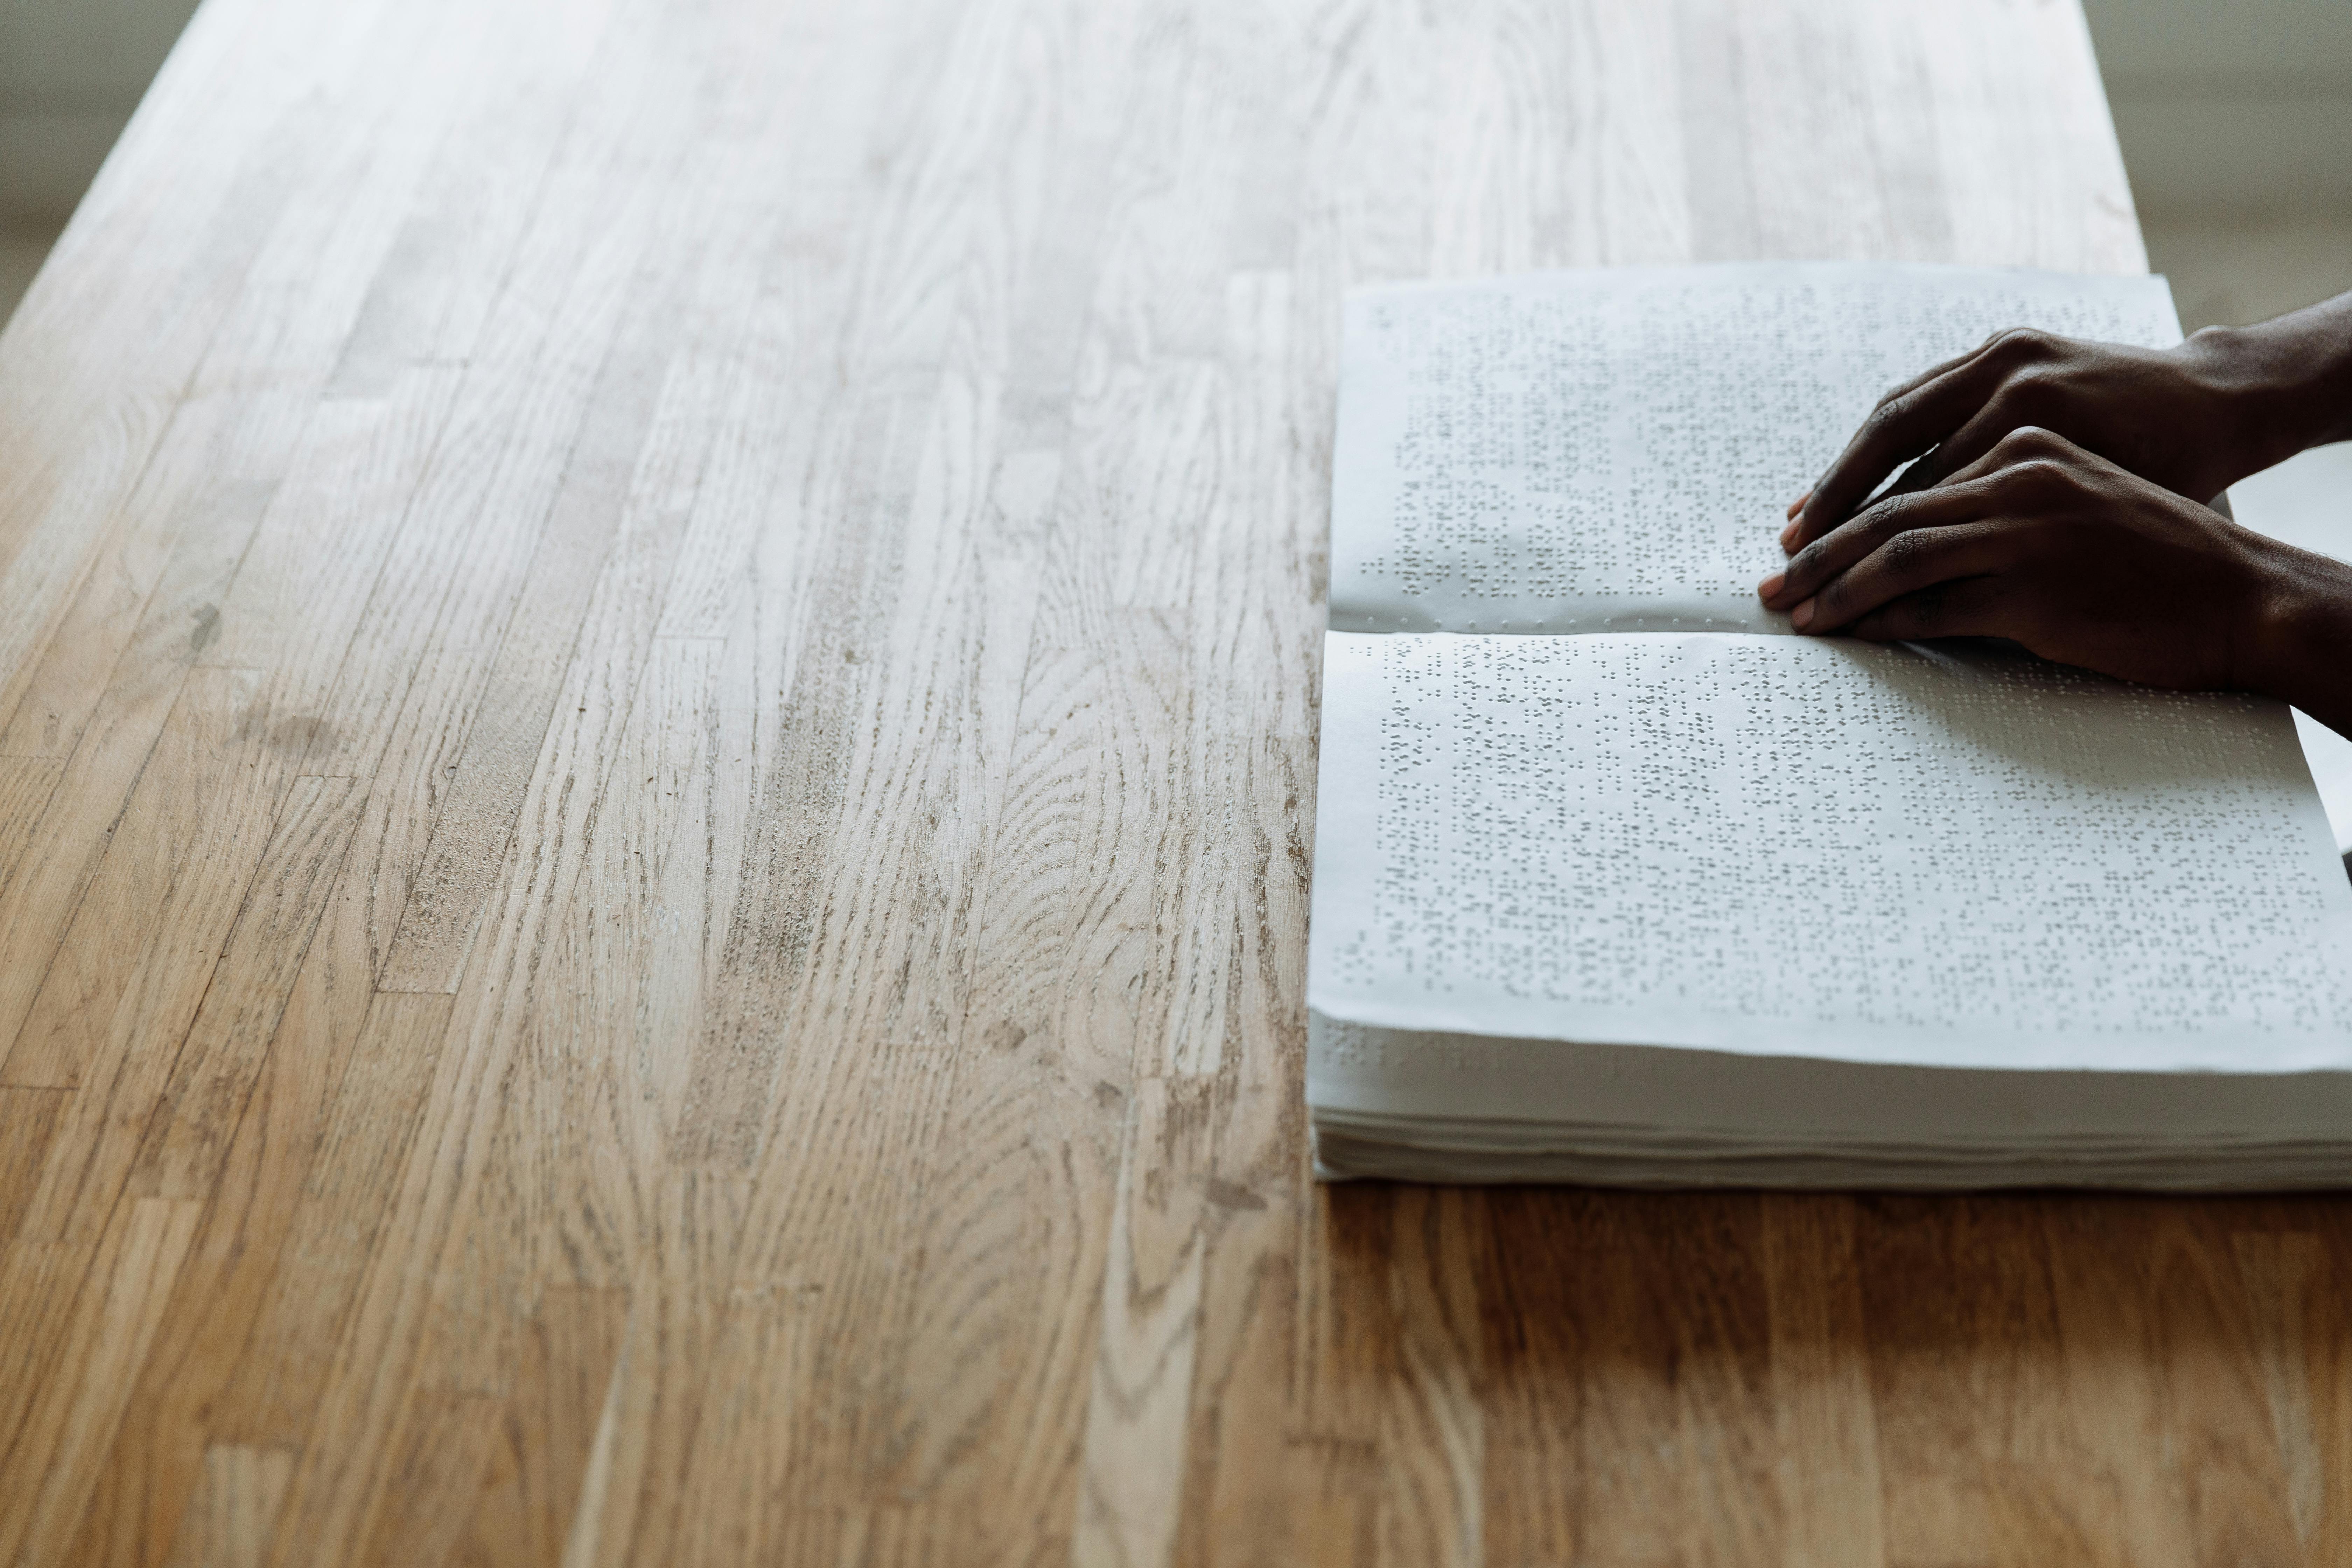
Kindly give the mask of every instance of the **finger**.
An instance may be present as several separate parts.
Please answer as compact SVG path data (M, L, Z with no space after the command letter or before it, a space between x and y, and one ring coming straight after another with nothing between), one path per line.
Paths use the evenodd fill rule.
M1973 361L1996 346L2010 333L2008 329L1990 334L1980 344L1935 364L1892 388L1885 395L1890 397L1905 395Z
M1932 486L1964 475L1979 478L1982 473L2027 457L2073 455L2080 451L2056 434L2034 425L2005 389L1937 447L1911 466L1901 478L1905 485ZM2032 441L2065 447L2064 453L2039 449L1988 462L2010 437L2032 431Z
M2005 331L1990 335L1981 344L1933 365L1883 395L1880 402L1906 396L1923 386L1967 364L2000 343L2009 334ZM1787 522L1779 538L1785 552L1793 553L1800 548L1801 515L1815 491L1810 489L1789 504L1784 513ZM1932 449L1906 468L1890 493L1898 493L1925 487L1939 477L1927 469L1936 454Z
M2039 353L2048 341L2041 334L2013 328L1995 335L1976 351L1946 363L1885 395L1811 493L1791 543L1800 548L1848 519L1899 466L1927 454L1983 408L2014 364Z
M1872 505L1932 487L1937 477L1932 466L1936 454L1943 448L1939 446L1903 468L1894 479L1880 492ZM1799 541L1801 526L1793 521L1782 531L1780 542L1785 552L1793 555L1803 547Z
M1944 485L1948 488L1974 484L2034 462L2058 463L2073 468L2095 458L2055 431L2032 425L2018 425L2003 431L1967 463L1958 466Z
M2015 632L2014 584L1997 574L1937 584L1886 604L1846 626L1843 635L1872 641L1915 641L1950 637L2013 637Z
M1784 552L1793 552L1795 537L1799 530L1798 517L1812 492L1809 490L1790 504L1786 510L1786 523L1778 537Z
M1993 389L2000 366L1989 356L1983 356L1920 388L1881 400L1818 482L1799 518L1795 542L1801 548L1845 521L1899 466L1926 453L1975 414Z
M1769 608L1786 609L1813 595L1820 588L1906 531L1941 528L1979 521L1991 510L1995 487L1990 481L1882 498L1849 521L1800 551L1781 572L1764 578L1757 590Z
M1976 523L1905 531L1831 581L1791 611L1791 625L1798 630L1816 635L1838 630L1898 599L1946 583L1989 574L2011 565L2012 552L2007 531L1994 524Z
M1930 366L1927 370L1892 388L1880 398L1881 403L1908 395L1919 388L1969 363L1998 342L2001 334L1997 333L1977 347ZM1815 491L1810 489L1787 506L1784 515L1789 525L1781 531L1780 540L1784 549L1792 552L1798 546L1795 542L1799 531L1799 518Z

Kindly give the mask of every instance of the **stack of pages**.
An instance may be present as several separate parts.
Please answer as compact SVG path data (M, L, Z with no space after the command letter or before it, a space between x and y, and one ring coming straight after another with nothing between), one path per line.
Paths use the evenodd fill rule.
M2124 685L1988 645L1884 646L1796 637L1754 594L1778 563L1780 519L1886 387L2013 324L2155 346L2179 338L2164 281L1933 268L1790 265L1579 272L1369 291L1350 299L1341 380L1310 949L1308 1106L1322 1173L1437 1181L1918 1187L2063 1184L2182 1188L2315 1186L2352 1179L2352 895L2285 706L2243 696L2176 694Z

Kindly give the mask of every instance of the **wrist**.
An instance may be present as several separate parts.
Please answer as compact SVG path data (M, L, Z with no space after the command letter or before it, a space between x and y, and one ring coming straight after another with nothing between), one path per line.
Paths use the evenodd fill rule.
M2224 484L2264 468L2312 446L2352 437L2352 310L2345 300L2333 302L2249 327L2208 327L2191 335L2177 351L2207 401L2214 436L2230 458Z
M2231 686L2287 701L2343 733L2352 736L2352 565L2266 540L2268 562L2231 640Z

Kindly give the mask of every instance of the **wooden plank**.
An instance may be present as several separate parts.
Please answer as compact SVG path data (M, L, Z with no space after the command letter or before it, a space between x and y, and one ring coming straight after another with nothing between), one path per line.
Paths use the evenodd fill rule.
M72 1350L26 1416L6 1466L8 1507L0 1508L0 1552L13 1561L41 1562L60 1559L115 1434L198 1221L201 1205L194 1201L154 1198L127 1201L118 1209L91 1281L89 1315L71 1333Z
M283 1262L268 1279L270 1289L240 1348L243 1353L210 1420L210 1428L228 1441L291 1450L300 1443L391 1197L448 1025L447 999L386 998L373 1010L347 1066L331 1081L315 1154L294 1211L284 1220Z
M197 1550L250 1560L265 1544L293 1465L293 1448L210 1442L238 1425L243 1391L236 1380L248 1357L275 1366L311 1342L278 1337L332 1318L346 1301L316 1255L326 1242L364 1248L368 1215L361 1205L340 1206L322 1238L315 1203L305 1209L306 1183L332 1176L364 1182L372 1175L364 1150L328 1116L349 1057L349 1040L314 1035L305 1025L316 1013L288 1007L247 1100L170 1305L72 1550L75 1562L143 1565ZM369 1121L398 1132L397 1076L412 1052L430 1061L432 1041L384 1030L367 1042L394 1058L389 1063L364 1057L353 1077ZM280 1279L309 1315L289 1320Z
M0 755L0 894L8 890L16 872L34 846L36 832L65 769L62 762L46 757Z
M1321 519L1312 446L1300 438L1319 396L1297 349L1296 300L1287 274L1259 272L1238 276L1228 288L1226 368L1232 415L1223 424L1230 498L1202 530L1204 549L1236 566L1234 575L1203 599L1205 647L1219 649L1193 679L1214 691L1222 670L1245 665L1282 671L1274 680L1206 705L1224 770L1219 790L1237 826L1232 904L1217 917L1230 926L1234 962L1224 1029L1213 1072L1197 1079L1211 1120L1209 1160L1197 1176L1208 1219L1178 1560L1292 1561L1318 1532L1291 1521L1290 1495L1312 1479L1311 1453L1293 1447L1283 1405L1296 1350L1297 1262L1303 1217L1314 1213L1303 1130L1303 953L1279 935L1303 920L1311 858L1303 815L1311 793L1315 652L1319 648L1310 567Z
M130 1182L142 1195L202 1199L216 1190L227 1145L240 1121L352 834L363 792L358 781L304 779L292 787L216 972L143 1140Z
M59 1089L31 1089L0 1086L0 1249L13 1240L31 1203L53 1139L72 1091Z
M78 908L123 820L125 808L159 743L207 626L217 627L217 604L266 497L240 490L188 524L182 533L182 547L130 654L108 664L108 689L80 730L55 788L37 805L27 799L29 845L17 858L0 905L0 1039L15 1041ZM198 613L209 606L215 617L208 622Z
M1139 1082L1130 1102L1129 1146L1147 1152L1127 1163L1106 1260L1099 1349L1093 1367L1072 1554L1085 1562L1166 1562L1172 1556L1179 1526L1206 1250L1210 1244L1201 1171L1207 1163L1208 1118L1204 1095L1173 1090L1165 1079Z
M2116 1475L2087 1459L2063 1396L2065 1359L2057 1301L2032 1212L2013 1199L1964 1199L1944 1205L1886 1198L1864 1204L1857 1225L1864 1300L1874 1350L1870 1364L1886 1491L1887 1553L1895 1562L1927 1549L2000 1561L2036 1538L2075 1550L2089 1561L2121 1562L2180 1522L2174 1503L2134 1534ZM2158 1548L2177 1562L2177 1546ZM2132 1453L2135 1468L2149 1457Z
M184 1516L169 1562L170 1568L261 1568L268 1536L291 1469L292 1455L282 1451L218 1444L205 1450L198 1492Z
M206 1420L249 1330L252 1307L271 1268L310 1143L299 1136L320 1075L300 1039L279 1034L286 1003L356 819L357 780L298 780L172 1072L149 1118L123 1189L135 1195L184 1199L203 1213L156 1338L126 1405L121 1431L92 1487L73 1555L81 1562L160 1563L175 1538L180 1508L199 1478ZM281 1043L291 1061L269 1062Z
M698 1170L669 1170L650 1184L635 1250L637 1285L588 1471L582 1482L583 1504L567 1543L566 1568L658 1560L693 1561L682 1546L709 1531L740 1538L753 1530L740 1505L698 1514L709 1499L693 1458L739 1405L740 1385L718 1377L737 1300L730 1278L749 1198L743 1179Z
M165 912L164 891L237 869L216 862L226 847L192 853L223 821L209 796L173 794L179 781L170 762L151 780L146 773L170 714L190 691L260 679L254 711L239 713L240 763L254 763L247 784L278 792L317 733L320 706L402 517L402 502L436 436L453 383L444 374L417 376L387 402L325 405L306 428L304 451L256 534L236 539L236 554L207 537L187 557L199 575L224 553L245 594L225 593L192 632L169 605L150 621L164 645L124 669L94 722L101 745L79 747L43 822L39 854L11 884L0 944L0 1036L16 1038L0 1074L16 1082L69 1082L94 1048L88 1035L111 1016L94 997L113 982L106 966ZM150 820L142 799L177 800L181 815ZM103 923L115 939L104 944L75 939ZM231 508L225 527L236 533L239 515ZM43 1016L35 987L53 1009Z
M2290 1489L2246 1296L2224 1231L2184 1224L2162 1205L2124 1201L2071 1204L2047 1215L2053 1289L2066 1351L2068 1406L2082 1444L2115 1479L2128 1519L2128 1555L2145 1561L2207 1562L2231 1556L2290 1562L2301 1550ZM2200 1412L2193 1439L2168 1444L2150 1440L2156 1431L2185 1430L2168 1413L2185 1404ZM2209 1216L2229 1227L2236 1204L2210 1205Z
M524 793L555 710L563 676L625 508L630 481L650 427L667 358L674 351L666 318L658 314L640 326L644 341L619 351L601 367L575 449L593 457L567 462L553 513L488 675L480 709L396 934L381 981L386 989L454 991L481 908L500 868Z
M499 1440L504 1402L490 1393L420 1389L402 1415L389 1478L355 1547L341 1553L345 1560L372 1566L417 1561L446 1563L462 1552L464 1539Z
M563 315L542 325L544 360L526 377L508 372L490 394L520 400L538 416L531 439L500 451L489 489L463 490L454 516L474 524L482 514L463 502L491 510L552 487L552 500L538 501L535 543L512 598L483 605L500 616L479 705L379 981L386 989L453 991L551 723L589 603L622 521L684 317L680 268L661 268L645 248L686 203L671 177L684 107L657 93L644 104L617 94L582 155L555 171L548 200L561 213L606 185L631 192L635 203L600 228L600 243L580 258L549 247L562 228L546 223L526 238L529 252L572 263ZM606 47L627 50L636 39L624 29Z
M1867 1341L1851 1199L1782 1196L1763 1201L1764 1268L1770 1335L1768 1375L1777 1425L1773 1443L1784 1561L1868 1564L1885 1561L1886 1531L1876 1417L1866 1371Z
M612 1291L554 1289L545 1295L526 1344L513 1395L455 1561L491 1568L524 1564L560 1568L587 1499L587 1482L598 1436L604 1429L629 1307L625 1295Z

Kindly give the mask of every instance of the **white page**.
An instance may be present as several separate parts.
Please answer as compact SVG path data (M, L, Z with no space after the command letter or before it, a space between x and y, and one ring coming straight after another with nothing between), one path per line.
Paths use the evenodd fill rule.
M1815 263L1577 270L1459 283L1388 287L1356 292L1348 302L1334 470L1330 628L1342 631L1786 630L1785 618L1761 610L1754 584L1784 560L1776 543L1784 508L1816 479L1885 389L2010 326L2036 326L2076 336L2162 346L2180 339L2168 289L2162 278L2101 278L1912 265Z
M1683 635L1571 637L1351 636L1327 636L1308 1003L1327 1018L1391 1028L1975 1068L2282 1072L2352 1068L2352 900L2284 706L2252 697L2158 693L2020 658L1799 638Z

